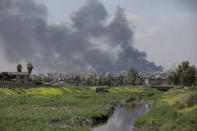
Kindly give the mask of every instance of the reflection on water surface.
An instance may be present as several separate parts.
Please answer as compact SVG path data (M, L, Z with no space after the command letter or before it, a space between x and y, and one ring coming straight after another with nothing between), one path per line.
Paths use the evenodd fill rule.
M125 107L117 106L113 114L108 120L106 124L92 129L92 131L131 131L133 130L133 126L135 119L141 115L149 110L148 105L144 105L146 104L140 106L138 107L133 108L135 109L130 109L129 111L128 107Z

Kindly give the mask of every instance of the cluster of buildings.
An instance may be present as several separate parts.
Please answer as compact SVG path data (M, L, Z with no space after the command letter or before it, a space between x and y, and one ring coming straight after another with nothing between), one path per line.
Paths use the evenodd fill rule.
M121 76L123 76L123 77L128 75L128 72L126 71L122 71L118 73L103 73L91 72L87 73L83 72L75 73L56 73L58 72L50 73L42 73L31 75L31 78L34 79L38 79L42 80L44 78L48 78L54 81L63 81L69 79L71 79L77 77L83 80L84 79L86 79L90 77L97 78L97 79L102 75L106 75L110 74L113 78L117 78ZM138 75L144 81L146 85L167 85L168 83L168 76L172 73L169 71L159 71L155 72L139 72Z
M40 80L44 78L48 78L54 81L59 81L68 79L76 77L80 77L80 79L85 79L91 77L95 78L99 78L102 75L106 75L110 74L113 78L117 78L121 76L127 76L128 74L128 72L126 71L122 71L118 73L107 73L109 72L105 73L90 72L88 73L83 72L75 73L56 73L58 72L50 73L43 73L35 74L31 75L31 79L40 79Z
M145 84L150 86L151 85L156 86L161 85L159 86L164 86L169 85L168 76L169 76L173 73L170 71L158 71L156 72L139 72L138 74L141 79L143 79Z
M141 77L139 78L146 79L167 79L170 74L171 76L172 72L170 71L158 71L156 72L140 72L137 74Z
M48 78L54 81L60 81L76 77L80 77L80 79L85 79L89 77L98 77L99 75L95 73L87 73L83 72L75 73L59 73L55 72L53 73L42 73L31 75L31 78L34 79L40 79L40 80L44 78Z
M105 73L91 72L87 73L83 72L73 73L56 73L58 72L50 73L44 73L34 74L30 76L31 79L43 80L45 78L49 78L53 83L57 83L62 82L66 80L72 80L77 78L83 80L84 80L91 77L92 78L100 79L98 78L102 75L106 76L109 74L113 77L112 78L116 80L117 79L121 77L124 77L128 75L128 72L126 71L120 71L122 72L115 73ZM168 85L168 76L172 74L172 72L170 71L158 71L156 72L139 72L138 74L139 78L143 81L144 84L149 85L159 85L163 86L164 85ZM12 77L12 81L17 82L29 82L29 75L28 72L10 72L7 74Z

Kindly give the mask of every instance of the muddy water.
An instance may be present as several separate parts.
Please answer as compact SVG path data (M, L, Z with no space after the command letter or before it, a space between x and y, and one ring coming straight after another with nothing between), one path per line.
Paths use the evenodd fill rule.
M99 126L92 129L92 131L133 131L133 125L135 120L141 115L149 110L149 106L147 104L143 104L145 105L141 105L136 107L120 106L117 106L113 114L104 125Z

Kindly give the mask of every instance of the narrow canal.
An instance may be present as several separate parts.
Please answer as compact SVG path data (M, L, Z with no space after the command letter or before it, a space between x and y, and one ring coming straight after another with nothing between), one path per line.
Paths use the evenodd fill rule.
M148 104L144 104L139 106L134 107L122 106L117 106L113 114L104 125L101 125L91 129L93 130L91 131L133 131L133 125L135 120L140 116L149 110L149 108Z

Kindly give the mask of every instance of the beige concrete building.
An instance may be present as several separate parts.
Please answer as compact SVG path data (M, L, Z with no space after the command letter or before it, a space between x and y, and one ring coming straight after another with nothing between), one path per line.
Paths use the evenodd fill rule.
M29 75L28 72L9 72L8 74L12 77L15 82L28 82L29 78L28 79Z
M148 78L150 79L145 79L145 84L151 86L161 86L168 85L168 80L166 79L152 79Z

